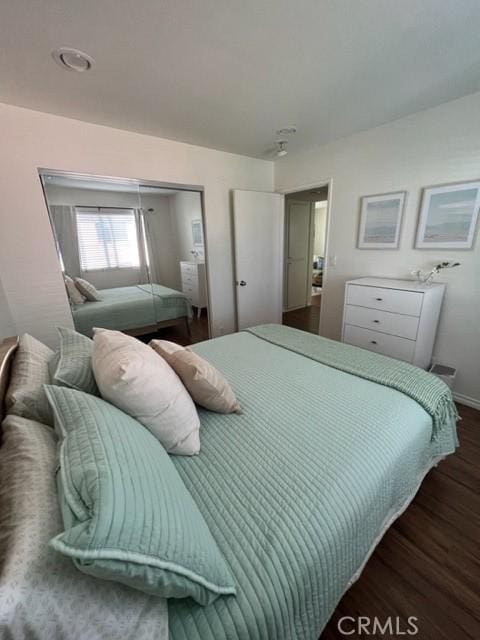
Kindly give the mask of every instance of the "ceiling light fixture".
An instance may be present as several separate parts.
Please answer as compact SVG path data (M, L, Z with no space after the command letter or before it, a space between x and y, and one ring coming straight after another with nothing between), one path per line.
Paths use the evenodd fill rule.
M287 151L286 146L288 142L288 140L283 139L281 140L276 140L277 150L276 154L278 158L279 157L285 156L287 155Z
M95 61L91 56L79 50L68 47L62 47L52 51L52 57L62 68L67 70L81 73L90 70L94 67Z
M297 132L297 128L294 126L287 126L289 127L284 127L277 130L276 133L279 136L286 136L295 134Z

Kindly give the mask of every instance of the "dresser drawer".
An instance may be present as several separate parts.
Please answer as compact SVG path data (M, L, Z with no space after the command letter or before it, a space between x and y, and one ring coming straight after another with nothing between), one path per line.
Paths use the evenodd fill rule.
M182 274L189 274L196 277L197 273L197 265L195 264L183 262L181 264L181 270Z
M189 283L184 283L183 288L183 292L188 295L193 295L197 296L198 294L198 287Z
M189 300L190 304L196 307L200 306L199 305L198 297L187 294L186 293L186 298Z
M395 358L409 362L413 361L415 349L415 341L400 337L389 335L380 332L345 324L343 339L344 342Z
M360 306L347 305L345 311L345 322L346 324L373 330L380 332L414 340L416 339L419 321L418 317L377 310Z
M423 299L423 293L410 291L349 284L347 288L346 302L350 305L354 305L408 315L420 317Z
M199 287L198 286L198 281L197 274L192 274L189 272L182 272L182 284L186 285L187 283L191 286Z

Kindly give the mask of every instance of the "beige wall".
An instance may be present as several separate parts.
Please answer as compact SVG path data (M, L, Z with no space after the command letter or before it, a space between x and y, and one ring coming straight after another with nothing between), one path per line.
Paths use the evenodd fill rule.
M0 326L2 330L2 334L0 334L0 340L5 337L7 337L16 334L15 328L5 293L3 287L1 280L0 281Z
M104 175L177 183L203 185L205 189L206 233L209 252L213 331L215 335L234 331L234 302L229 197L232 188L271 191L273 187L273 163L139 134L91 124L7 105L0 104L0 230L0 273L16 333L29 332L50 344L56 343L54 325L59 324L71 326L71 319L37 171L39 167ZM11 326L1 324L0 336L11 332Z
M203 252L200 248L196 249L193 245L192 226L193 220L202 220L201 200L198 193L186 192L180 192L170 197L172 222L175 228L176 233L179 261L191 261L195 259L191 252L195 250L199 253L198 258L200 262L204 257Z
M417 250L413 248L421 190L423 186L480 178L480 92L446 104L300 154L291 154L277 161L275 167L276 189L286 191L332 180L331 203L331 216L328 253L337 257L336 266L329 266L322 301L323 312L322 334L336 339L340 337L345 280L361 276L408 277L413 268L426 267L444 260L459 260L462 267L445 273L440 280L448 285L434 353L439 362L458 367L457 392L480 403L480 242L477 235L474 251L442 250ZM356 250L360 196L364 195L401 190L409 191L401 237L400 250Z
M157 194L142 194L142 207L146 210L153 208L153 212L147 212L147 233L153 248L151 257L152 281L174 289L181 289L180 270L178 262L177 240L171 214L171 195L164 196Z

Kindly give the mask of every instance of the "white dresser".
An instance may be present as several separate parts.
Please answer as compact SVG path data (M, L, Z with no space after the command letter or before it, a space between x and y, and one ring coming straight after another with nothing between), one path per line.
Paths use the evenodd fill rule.
M188 298L193 306L197 307L197 314L200 318L201 309L207 307L206 273L205 268L205 263L186 261L180 261L182 290Z
M417 285L416 281L375 278L367 277L346 282L342 337L342 341L354 345L411 363L425 369L430 366L441 307L445 289L444 284L433 284L429 286Z

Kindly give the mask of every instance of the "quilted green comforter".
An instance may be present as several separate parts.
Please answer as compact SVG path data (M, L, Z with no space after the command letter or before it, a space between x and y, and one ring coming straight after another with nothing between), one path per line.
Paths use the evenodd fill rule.
M138 285L99 290L101 301L89 302L74 306L72 313L76 330L84 335L91 336L95 327L119 330L130 330L149 326L159 322L184 317L192 317L191 305L184 293L153 283L152 284Z
M438 438L432 440L432 418L419 403L403 393L321 363L252 333L243 332L196 345L193 349L220 369L232 384L245 413L226 416L200 410L202 451L194 458L173 457L174 464L197 503L236 580L237 596L222 597L205 608L187 600L169 601L169 624L171 640L316 640L379 535L411 498L429 467L439 457L454 451L456 444L455 420L445 424ZM317 336L302 336L312 342L312 349L319 346Z

